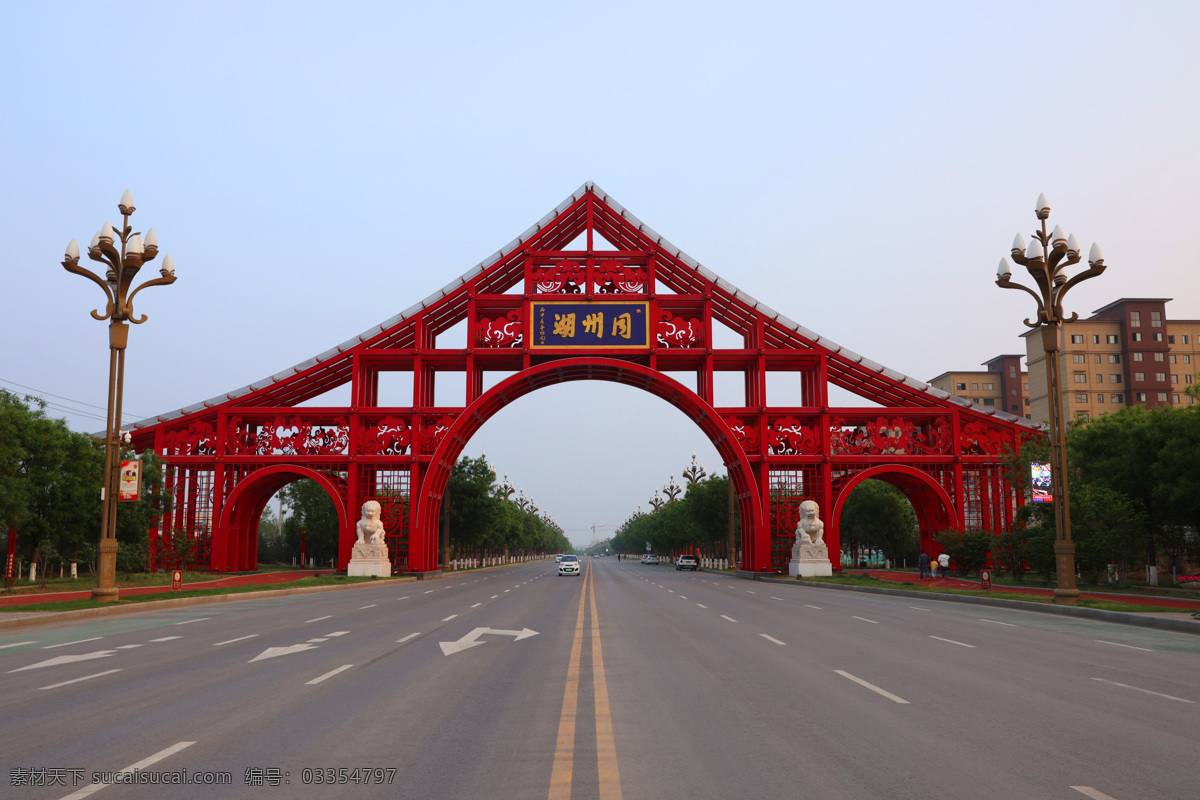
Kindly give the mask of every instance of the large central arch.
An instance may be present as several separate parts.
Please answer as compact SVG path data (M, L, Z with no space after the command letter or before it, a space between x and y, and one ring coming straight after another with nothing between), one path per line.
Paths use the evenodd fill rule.
M336 347L254 384L134 425L134 446L161 454L172 501L161 528L189 530L202 538L202 565L218 571L254 569L257 557L252 531L268 490L298 474L316 476L337 500L341 521L339 564L348 562L356 511L368 498L381 501L395 569L426 573L437 569L437 520L449 472L465 444L485 421L514 399L549 384L580 380L607 380L641 388L677 406L703 430L723 458L736 490L743 526L742 569L758 572L786 570L799 503L809 498L821 504L833 566L840 569L838 519L846 494L865 477L881 474L916 498L927 527L968 525L998 531L1009 526L1019 501L1004 479L1003 454L1038 426L995 409L979 407L869 360L803 327L731 285L645 225L599 188L589 182L497 253L415 306ZM435 387L453 379L465 382L461 406L437 406ZM876 407L838 407L830 404L830 385L858 394ZM335 407L303 405L337 387L349 385L349 405ZM403 373L412 395L388 399L380 389L389 373ZM740 402L716 403L714 385L742 387ZM151 531L151 561L159 558L160 531Z
M584 380L604 380L638 388L665 400L678 408L696 423L709 439L726 465L738 499L740 516L750 528L762 527L762 511L749 462L714 408L674 379L636 363L604 358L570 358L532 367L504 380L469 405L446 433L432 459L416 512L428 533L435 533L447 482L461 452L473 435L493 416L510 403L531 392L549 385ZM436 548L436 541L428 540L421 545L423 549Z

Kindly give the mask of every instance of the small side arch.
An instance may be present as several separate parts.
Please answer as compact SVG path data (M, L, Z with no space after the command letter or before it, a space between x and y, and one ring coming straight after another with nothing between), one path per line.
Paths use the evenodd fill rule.
M278 464L256 470L244 477L229 494L222 508L217 525L214 530L212 564L229 564L229 571L253 570L257 568L257 524L266 505L279 490L296 480L311 479L323 487L333 502L339 519L339 543L346 539L353 526L346 506L345 491L325 474L300 465Z
M912 506L917 516L920 549L931 554L940 549L933 540L934 534L951 527L960 525L960 516L951 497L942 486L926 473L910 466L897 464L875 466L856 474L845 485L836 499L831 517L837 527L839 542L841 516L846 502L853 490L865 480L874 479L887 482L901 491Z

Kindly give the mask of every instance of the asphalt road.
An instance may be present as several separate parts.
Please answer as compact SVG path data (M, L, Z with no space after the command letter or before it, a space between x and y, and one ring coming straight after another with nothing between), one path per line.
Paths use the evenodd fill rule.
M1134 800L1193 796L1200 771L1200 637L1022 612L747 581L607 558L593 560L584 578L557 577L553 562L517 565L427 581L135 614L90 622L23 629L0 639L0 798L219 798L223 797L480 798L1079 798ZM225 785L133 785L116 782L136 767L149 779L225 780Z

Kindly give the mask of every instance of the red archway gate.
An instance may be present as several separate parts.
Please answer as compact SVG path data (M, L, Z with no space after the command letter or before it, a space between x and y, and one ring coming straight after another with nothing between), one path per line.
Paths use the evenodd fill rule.
M517 239L428 299L337 347L261 382L135 425L135 448L156 450L165 460L172 505L161 527L190 531L200 542L200 562L216 572L256 568L255 528L265 494L298 475L318 476L343 511L339 565L348 561L357 509L369 498L382 502L393 562L399 571L427 572L437 569L437 522L450 469L472 434L508 402L546 385L573 380L609 380L641 388L674 404L690 416L720 452L736 490L743 530L742 569L761 572L786 570L799 502L812 498L822 506L834 568L840 551L835 511L862 475L890 465L900 480L935 498L928 517L998 531L1010 525L1018 499L1004 480L1001 458L1033 424L995 409L975 406L839 347L754 300L659 236L589 182ZM444 381L466 381L464 406L435 406L435 388ZM730 375L745 390L738 405L715 405L713 384ZM879 404L874 408L831 408L830 383ZM298 405L349 383L350 406L325 408ZM403 373L412 396L385 396L391 373ZM768 397L768 377L786 373L787 394ZM715 346L715 330L732 331L732 346ZM151 532L151 558L156 560L162 533Z

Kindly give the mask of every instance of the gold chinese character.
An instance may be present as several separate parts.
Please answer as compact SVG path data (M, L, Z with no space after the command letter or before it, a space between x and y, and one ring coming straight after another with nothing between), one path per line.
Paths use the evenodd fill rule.
M586 333L594 334L599 338L603 337L603 312L594 312L583 319L583 327Z
M631 313L624 313L614 319L612 334L615 336L619 336L627 340L631 339Z
M555 314L555 322L552 334L567 338L574 338L575 334L575 314L572 313L563 315Z

